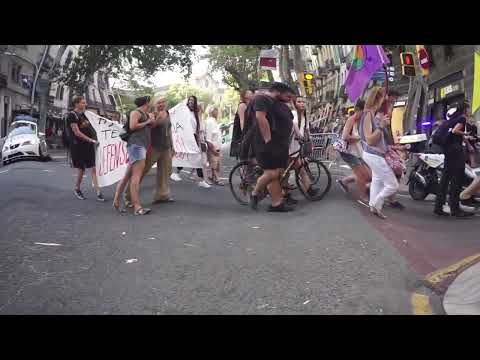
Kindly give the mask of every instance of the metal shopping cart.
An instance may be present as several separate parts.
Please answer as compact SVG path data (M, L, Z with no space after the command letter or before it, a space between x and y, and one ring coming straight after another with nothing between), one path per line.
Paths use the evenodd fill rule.
M313 150L311 158L324 162L329 162L329 169L335 161L337 157L337 153L333 147L333 143L338 139L339 135L335 133L315 133L310 135L311 140L313 145Z

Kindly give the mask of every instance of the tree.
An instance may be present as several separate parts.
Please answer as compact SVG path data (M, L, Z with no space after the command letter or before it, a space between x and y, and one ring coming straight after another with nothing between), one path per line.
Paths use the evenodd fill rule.
M213 94L190 84L172 84L169 88L165 95L167 99L167 105L169 109L173 107L182 101L188 98L188 96L193 95L197 97L198 101L204 104L204 111L208 105L213 103Z
M126 89L118 93L121 99L122 108L121 109L121 113L127 113L137 108L134 102L135 98L142 96L149 96L153 98L155 94L155 89L153 84L147 82L146 86L141 84L135 79L130 77L127 82Z
M219 113L219 122L224 123L233 121L233 115L236 111L240 101L240 97L239 92L233 89L234 88L230 88L225 91L221 100L218 104L214 104L219 108L220 115Z
M280 46L279 55L280 60L279 63L279 71L282 82L289 84L295 91L297 88L290 71L289 61L289 45L282 45Z
M125 75L128 77L133 71L140 75L144 78L148 78L160 70L171 70L178 67L181 71L186 72L186 76L190 76L194 52L193 45L82 45L77 55L71 62L64 65L62 73L59 78L60 81L78 93L84 93L95 72L101 70L110 76L120 78Z
M260 76L258 64L260 52L261 49L271 48L271 45L210 45L208 54L204 56L209 60L211 70L221 72L223 76L223 81L228 85L236 90L241 90L250 88L258 85Z

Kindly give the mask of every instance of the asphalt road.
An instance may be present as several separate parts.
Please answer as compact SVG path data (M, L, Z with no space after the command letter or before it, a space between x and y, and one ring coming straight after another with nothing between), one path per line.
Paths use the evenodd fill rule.
M383 222L371 216L366 209L354 203L335 186L321 202L311 203L302 199L296 212L285 214L266 213L267 199L257 213L235 202L227 187L200 188L184 174L184 182L171 184L177 203L154 206L152 214L144 217L116 214L111 207L113 187L105 188L106 203L96 203L91 186L84 186L87 201L78 201L72 194L74 172L61 157L47 163L23 161L0 168L0 187L3 191L0 205L0 314L411 314L411 294L424 274L454 258L476 250L475 229L479 225L462 225L463 234L469 238L467 248L451 253L456 236L451 224L431 217L429 203L417 203L405 198L409 211L388 210L389 219ZM144 181L141 197L146 204L151 200L154 181L153 171ZM224 177L233 162L224 161ZM53 243L59 245L43 245L35 243Z

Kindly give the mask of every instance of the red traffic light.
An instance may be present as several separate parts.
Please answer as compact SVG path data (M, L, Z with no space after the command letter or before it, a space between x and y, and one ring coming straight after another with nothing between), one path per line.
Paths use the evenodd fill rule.
M413 53L401 53L401 59L402 65L413 66L414 66L414 64Z

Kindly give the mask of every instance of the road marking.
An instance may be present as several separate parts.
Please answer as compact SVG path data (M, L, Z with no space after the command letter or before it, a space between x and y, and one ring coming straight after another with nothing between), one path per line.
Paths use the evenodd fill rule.
M36 242L34 243L38 245L53 246L61 246L61 244L55 243L46 243Z
M412 308L414 316L415 315L433 315L433 311L430 305L429 297L426 295L419 294L417 293L413 293L411 299Z
M450 275L455 274L459 270L472 264L478 260L480 260L480 253L468 257L458 262L444 268L438 270L428 275L425 280L432 284L437 284L441 282Z
M8 170L0 171L0 174L8 172L10 170L6 169Z

